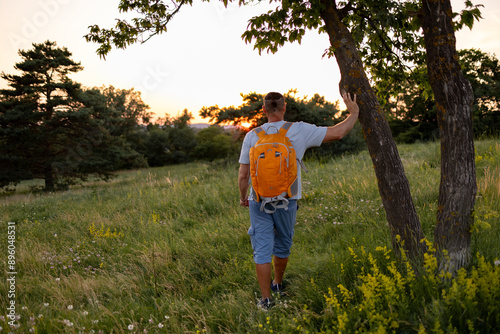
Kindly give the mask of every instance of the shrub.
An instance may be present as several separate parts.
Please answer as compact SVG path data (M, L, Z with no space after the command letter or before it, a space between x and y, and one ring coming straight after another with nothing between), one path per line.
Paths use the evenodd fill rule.
M268 321L260 326L268 331L287 332L301 332L308 329L325 333L493 333L500 325L500 267L492 263L487 263L482 255L477 254L476 264L469 269L461 268L454 278L449 272L438 271L435 250L428 242L429 250L425 255L422 267L409 262L404 255L397 257L385 247L377 247L373 255L362 247L356 249L349 247L351 255L350 262L345 265L341 262L338 269L343 273L342 282L335 287L331 288L324 294L324 309L320 312L302 310L304 316L288 322L283 319L272 322Z

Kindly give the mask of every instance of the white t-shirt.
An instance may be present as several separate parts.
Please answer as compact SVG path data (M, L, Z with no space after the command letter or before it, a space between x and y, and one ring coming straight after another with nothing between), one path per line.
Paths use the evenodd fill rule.
M296 158L301 161L307 148L320 146L326 134L327 127L319 127L312 124L301 122L294 122L288 131L286 135L290 140L296 152ZM253 147L258 140L258 137L253 130L247 133L244 139L240 155L239 162L241 164L250 164L249 152L251 147ZM261 127L266 133L277 133L285 121L280 121L278 122L272 122L263 124ZM299 182L298 194L291 199L301 199L301 169L299 164L297 170L297 175Z

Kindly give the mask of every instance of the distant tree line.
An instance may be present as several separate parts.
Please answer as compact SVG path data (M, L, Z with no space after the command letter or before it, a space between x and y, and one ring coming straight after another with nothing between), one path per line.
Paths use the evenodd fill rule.
M316 94L310 98L306 97L301 98L297 96L297 91L293 89L284 94L286 105L286 112L284 117L286 121L295 122L301 121L321 126L331 126L341 121L347 117L347 111L340 111L338 101L334 103L329 102L322 96ZM253 92L248 94L242 94L243 104L238 107L227 107L221 108L217 106L205 107L200 111L200 116L204 118L208 118L211 123L218 124L250 124L249 130L261 125L268 121L262 110L264 95ZM365 144L360 126L357 124L353 130L341 141L326 143L320 147L311 149L306 152L305 158L316 157L314 158L329 157L345 153L357 151L364 148Z
M65 48L58 47L55 42L47 41L39 44L33 44L33 49L19 51L22 61L14 65L19 74L7 74L2 72L1 77L7 81L9 88L0 90L0 188L11 189L21 181L38 178L45 180L45 191L67 189L69 185L85 180L90 176L100 179L108 179L117 170L186 162L198 159L213 160L237 153L237 143L229 132L224 131L222 127L216 126L196 131L188 125L193 116L186 111L177 118L164 118L160 123L152 124L153 114L142 100L140 93L131 89L118 89L113 87L85 88L68 76L83 69L80 63L72 60L70 52Z
M161 166L201 160L209 161L228 158L237 159L242 138L247 131L266 122L265 116L262 112L263 95L256 93L242 94L243 104L238 107L204 107L199 114L215 125L202 129L191 128L192 114L185 110L180 116L160 118L153 122L153 114L142 100L140 93L132 89L120 89L112 87L86 88L71 80L69 74L83 70L81 64L73 61L69 50L57 46L55 42L46 41L40 44L33 44L33 50L19 50L22 61L13 66L21 73L16 75L2 73L10 88L0 90L0 188L10 189L21 181L37 178L45 180L45 190L67 189L69 185L85 180L90 176L107 180L117 170ZM397 87L387 87L382 80L377 83L378 95L385 104L386 114L394 136L399 143L435 139L437 135L436 111L429 85L424 74L417 78L415 73L426 73L424 68L420 71L413 71L412 78ZM500 115L498 110L500 95L500 71L497 57L476 50L461 50L460 59L465 73L471 82L475 93L474 114L475 135L498 135L500 131ZM347 116L339 108L338 102L332 104L316 93L313 97L297 97L297 90L290 90L285 96L287 107L285 119L289 121L302 121L322 126L331 126ZM307 157L327 157L363 149L365 144L359 124L345 139L308 151ZM234 125L234 131L226 131L222 125ZM243 129L242 124L251 126Z

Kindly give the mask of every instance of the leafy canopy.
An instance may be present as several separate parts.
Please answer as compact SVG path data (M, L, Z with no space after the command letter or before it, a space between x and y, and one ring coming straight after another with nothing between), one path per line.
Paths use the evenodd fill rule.
M392 132L398 142L412 143L417 140L429 140L436 139L439 132L438 128L436 107L426 72L425 66L419 65L414 71L422 74L415 83L407 82L401 82L401 88L402 92L389 98L384 108L387 113ZM488 54L476 49L458 50L459 63L465 76L471 84L474 94L474 100L472 111L474 133L476 137L483 135L495 135L500 133L500 115L499 111L500 103L500 68L498 59L493 54Z

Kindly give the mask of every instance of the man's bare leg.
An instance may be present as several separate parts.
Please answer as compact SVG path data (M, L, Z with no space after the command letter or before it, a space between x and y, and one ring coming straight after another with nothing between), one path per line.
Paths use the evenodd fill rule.
M280 258L276 256L274 256L274 266L275 276L273 282L273 284L282 284L284 274L287 266L288 258Z
M256 264L256 269L257 277L263 300L271 297L270 284L271 280L272 268L271 263L267 263L263 264Z

